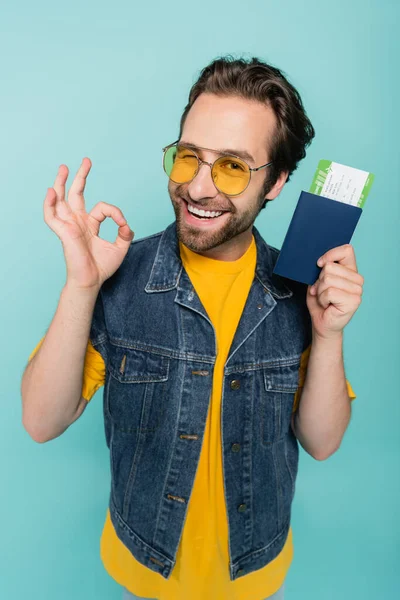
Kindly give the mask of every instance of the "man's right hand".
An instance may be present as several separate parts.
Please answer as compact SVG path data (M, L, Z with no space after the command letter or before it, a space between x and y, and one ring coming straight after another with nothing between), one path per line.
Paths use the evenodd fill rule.
M48 189L44 203L44 219L46 223L56 234L62 242L67 268L67 283L81 289L100 289L103 282L114 274L121 264L128 250L134 235L120 209L113 205L103 202L96 204L88 214L85 208L84 191L87 177L92 165L89 158L84 158L68 193L68 203L65 199L65 186L69 171L67 165L61 165L54 183L54 187ZM100 225L107 217L111 217L118 226L118 234L114 244L102 239L98 236Z

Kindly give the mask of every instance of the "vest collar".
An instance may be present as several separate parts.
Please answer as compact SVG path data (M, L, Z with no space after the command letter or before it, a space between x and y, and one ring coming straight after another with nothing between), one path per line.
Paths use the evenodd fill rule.
M179 244L176 231L176 223L175 221L163 231L160 239L156 256L153 262L151 273L145 288L146 293L162 292L171 290L177 288L183 267L179 250ZM264 287L267 290L274 296L279 299L288 298L292 296L293 292L279 275L273 273L273 269L275 262L275 252L263 239L253 224L253 233L257 249L256 276Z

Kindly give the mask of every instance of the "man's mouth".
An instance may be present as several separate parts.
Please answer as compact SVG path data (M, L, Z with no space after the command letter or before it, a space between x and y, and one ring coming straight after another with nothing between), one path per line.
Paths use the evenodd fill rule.
M228 211L205 210L194 206L185 200L184 200L188 213L194 217L200 220L209 220L216 219Z

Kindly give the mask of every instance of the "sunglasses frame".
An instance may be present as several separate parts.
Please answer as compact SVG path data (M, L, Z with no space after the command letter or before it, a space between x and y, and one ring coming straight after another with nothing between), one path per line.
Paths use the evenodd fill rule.
M206 164L211 167L211 172L216 162L222 158L231 157L238 159L246 165L249 170L250 174L249 180L246 186L242 191L237 194L228 194L219 189L215 183L213 178L213 183L217 190L227 196L237 196L241 194L246 190L250 183L252 171L258 171L261 169L271 165L273 161L271 161L265 164L255 168L250 167L247 162L242 158L236 155L232 154L225 154L219 157L212 163L202 160L193 149L186 145L181 143L180 144L178 140L162 148L163 154L162 163L163 169L169 178L173 181L170 177L166 171L165 166L165 155L168 149L174 146L180 146L185 148L193 153L197 159L198 165L195 173L192 178L187 181L181 183L188 183L192 181L197 175L202 164ZM218 152L218 151L211 149L200 147L197 149L203 150L207 150L213 152Z

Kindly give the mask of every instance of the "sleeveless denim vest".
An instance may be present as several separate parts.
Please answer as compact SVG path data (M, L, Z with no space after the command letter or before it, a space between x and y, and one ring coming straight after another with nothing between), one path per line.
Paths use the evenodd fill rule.
M111 520L119 538L141 564L168 579L174 566L199 460L212 388L213 371L217 352L214 328L182 264L174 222L161 233L133 241L121 265L114 275L104 282L97 297L89 338L106 363L103 406L106 443L110 451L111 485L109 504ZM262 568L278 555L287 539L298 466L298 442L291 428L292 406L297 388L301 355L311 342L311 321L306 304L306 285L284 279L272 273L279 251L266 243L253 225L257 256L255 276L224 367L221 414L221 431L224 487L229 529L229 573L232 580Z

